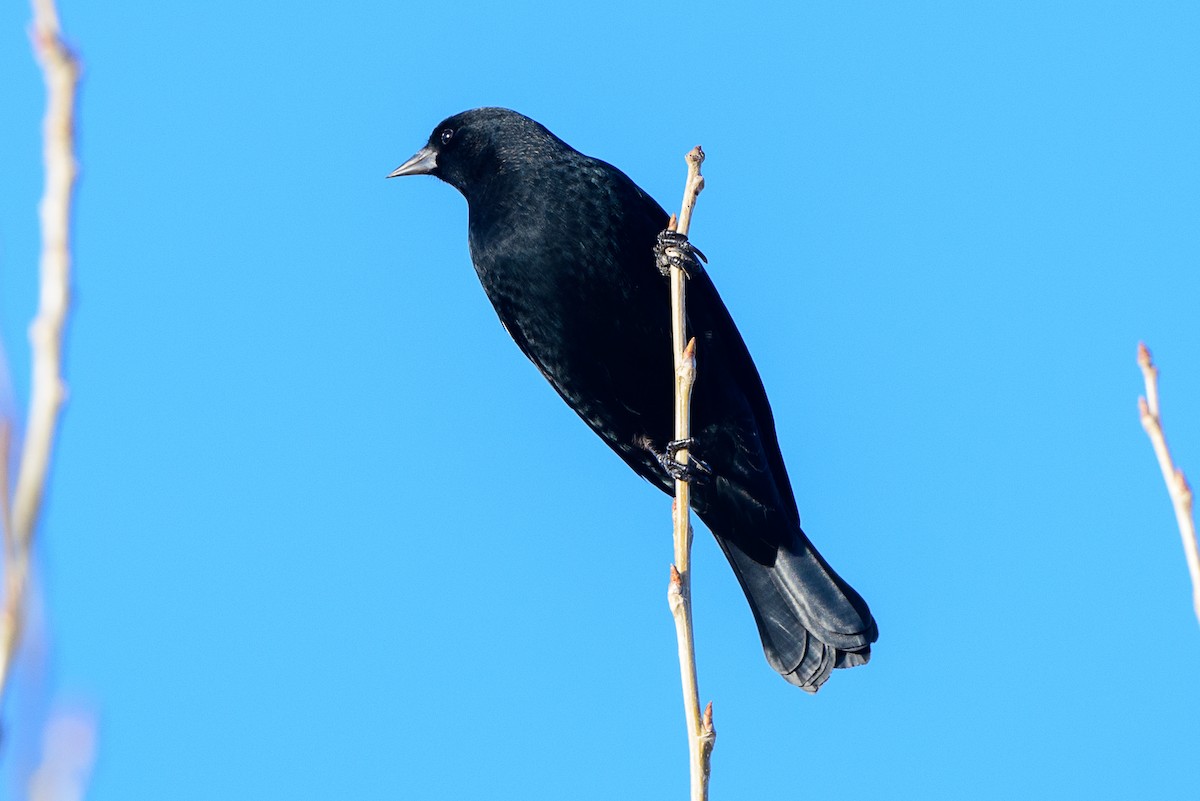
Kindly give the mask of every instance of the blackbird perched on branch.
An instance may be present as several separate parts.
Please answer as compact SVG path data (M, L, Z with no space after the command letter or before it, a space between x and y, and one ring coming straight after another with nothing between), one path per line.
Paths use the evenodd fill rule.
M435 127L426 145L388 177L432 174L461 191L469 205L469 247L476 271L506 330L572 409L637 473L670 495L678 469L672 444L674 375L668 284L655 262L657 237L668 225L668 213L619 169L575 150L532 119L506 109L484 108L456 114ZM770 665L793 684L814 693L836 668L866 664L878 630L866 603L822 558L801 528L798 510L777 440L771 408L756 367L739 332L707 273L695 261L689 272L688 330L697 340L697 381L693 393L691 454L703 464L691 470L693 509L712 531L747 595Z

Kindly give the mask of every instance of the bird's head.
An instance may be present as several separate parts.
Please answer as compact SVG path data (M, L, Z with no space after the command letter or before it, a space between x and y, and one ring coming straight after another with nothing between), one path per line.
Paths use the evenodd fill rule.
M518 166L543 153L565 145L539 123L514 111L501 108L479 108L451 116L435 127L426 145L386 177L424 174L433 175L450 184L469 197L469 192L490 178L514 166Z

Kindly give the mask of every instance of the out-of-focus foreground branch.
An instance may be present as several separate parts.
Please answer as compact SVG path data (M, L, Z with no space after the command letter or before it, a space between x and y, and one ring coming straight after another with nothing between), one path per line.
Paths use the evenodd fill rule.
M675 499L673 509L675 562L672 567L668 596L670 608L675 619L688 739L692 801L707 800L711 754L715 741L711 702L701 716L696 671L690 596L690 554L692 539L690 516L690 483L678 478L675 482ZM684 443L690 439L690 399L696 375L695 340L686 337L685 272L678 264L670 268L673 348L676 381L675 388L675 441ZM694 206L705 182L699 168L705 156L698 146L687 154L688 174L681 211L677 220L673 219L671 227L680 234L687 235ZM675 458L682 465L688 465L689 455L686 446L678 451Z
M1200 556L1193 513L1193 495L1182 471L1174 465L1166 441L1160 417L1157 381L1157 370L1148 349L1143 342L1138 345L1138 362L1145 380L1146 396L1139 398L1139 408L1142 424L1153 445L1175 511L1193 587L1193 604L1198 621L1200 621Z
M47 104L43 127L45 186L39 209L41 232L39 311L29 330L32 349L32 382L27 421L11 503L6 505L3 615L0 619L0 699L9 687L14 656L20 643L25 616L32 546L44 495L59 415L65 392L62 376L62 343L69 302L70 248L70 215L77 168L74 153L74 121L79 68L76 58L63 41L54 0L33 0L32 43L46 83Z

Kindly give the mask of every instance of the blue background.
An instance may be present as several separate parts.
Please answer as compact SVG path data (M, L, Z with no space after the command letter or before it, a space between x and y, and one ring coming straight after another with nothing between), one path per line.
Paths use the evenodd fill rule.
M631 474L564 406L500 328L468 262L465 201L433 178L382 179L454 111L503 104L535 117L580 150L617 164L669 209L679 206L686 150L701 142L709 155L693 234L765 377L807 531L871 604L882 630L871 666L838 673L816 698L783 683L765 663L745 600L706 531L696 536L695 598L702 695L717 705L713 797L1058 798L1182 797L1195 792L1200 638L1173 514L1137 412L1136 342L1146 339L1161 366L1164 422L1179 462L1200 478L1200 235L1200 13L1195 3L640 4L500 4L84 3L62 0L63 23L84 58L74 308L67 367L70 390L40 547L46 623L30 641L6 715L5 793L16 794L35 759L44 715L76 708L98 719L98 752L89 799L460 798L581 799L685 797L686 760L673 628L664 600L670 552L669 501ZM0 310L17 406L28 396L26 326L34 313L42 94L20 2L0 9Z

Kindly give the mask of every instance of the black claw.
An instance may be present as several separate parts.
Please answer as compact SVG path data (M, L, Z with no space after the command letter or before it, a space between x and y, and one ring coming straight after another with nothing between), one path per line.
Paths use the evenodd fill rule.
M686 235L670 230L665 230L659 233L654 250L656 266L664 276L669 276L673 267L679 267L689 279L703 270L703 263L708 261L701 251L689 242Z
M686 449L691 449L694 445L694 438L671 440L667 443L665 452L660 452L652 448L651 451L664 469L674 480L696 483L704 483L711 475L711 469L706 463L689 454L689 462L685 465L677 461L678 451Z
M666 446L666 454L673 459L677 458L679 451L693 448L695 444L694 438L689 437L685 439L678 439L669 441Z
M692 477L687 480L703 483L712 476L712 470L706 462L689 454L689 462L687 466L691 471Z

